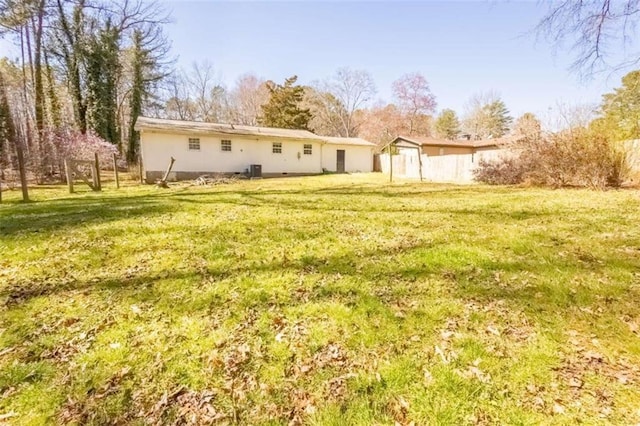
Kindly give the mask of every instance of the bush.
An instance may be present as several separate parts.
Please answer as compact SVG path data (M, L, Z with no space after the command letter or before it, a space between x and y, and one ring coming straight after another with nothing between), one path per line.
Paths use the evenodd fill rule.
M511 157L506 157L496 160L487 160L481 159L479 163L479 167L474 170L474 177L477 181L493 185L510 185L522 183L524 179L524 170L522 166L522 162L517 158Z
M578 186L602 189L608 186L619 187L625 180L629 171L626 153L617 145L604 136L592 132L587 129L574 129L532 139L521 140L512 147L513 156L490 162L482 162L474 172L477 181L492 184L513 184L527 182L538 185L555 187L570 186Z

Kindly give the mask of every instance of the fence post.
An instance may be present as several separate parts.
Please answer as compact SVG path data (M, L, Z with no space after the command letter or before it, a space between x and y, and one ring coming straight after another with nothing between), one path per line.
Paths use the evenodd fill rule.
M140 154L138 157L138 165L140 181L141 184L145 184L144 183L143 171L142 158Z
M70 161L66 158L64 160L64 164L65 168L68 187L69 193L73 193L74 192L73 185L73 178L71 169L70 165Z
M391 145L389 145L388 150L389 148L390 173L390 183L394 182L393 181L393 162L392 158Z
M422 163L421 154L422 149L421 147L417 147L418 153L419 172L420 182L423 182L423 178Z
M95 171L95 175L94 190L97 191L101 191L101 187L100 170L98 154L97 152L94 154L95 158L95 165L94 163Z
M120 188L118 171L117 162L117 157L116 153L113 153L113 163L115 179L116 184L116 188L118 189Z

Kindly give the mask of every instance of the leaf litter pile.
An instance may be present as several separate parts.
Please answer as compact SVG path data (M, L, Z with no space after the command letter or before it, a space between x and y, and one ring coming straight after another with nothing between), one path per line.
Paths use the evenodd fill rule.
M602 192L521 188L462 187L411 183L387 184L381 175L354 175L235 182L231 185L178 187L164 191L143 187L68 196L63 189L34 191L37 202L25 206L8 199L0 210L0 424L139 424L162 425L241 424L395 424L640 424L640 266L640 194L634 190Z

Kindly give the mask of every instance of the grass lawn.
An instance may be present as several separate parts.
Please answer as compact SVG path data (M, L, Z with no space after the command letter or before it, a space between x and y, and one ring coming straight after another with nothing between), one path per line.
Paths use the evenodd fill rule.
M205 424L209 423L342 425L401 424L634 424L640 422L640 192L629 190L604 192L438 185L400 182L389 185L384 176L372 174L246 181L213 187L177 186L167 190L137 186L68 195L63 187L32 189L33 203L20 204L18 191L6 192L0 208L0 424Z

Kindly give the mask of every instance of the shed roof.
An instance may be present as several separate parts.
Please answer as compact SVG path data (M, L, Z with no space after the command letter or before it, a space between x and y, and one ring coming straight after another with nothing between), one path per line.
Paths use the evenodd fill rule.
M267 127L252 126L218 123L213 123L153 118L140 116L136 121L135 130L168 131L178 131L193 134L212 134L210 133L230 135L271 137L284 138L322 142L330 144L375 146L376 145L361 138L348 138L320 136L306 130L287 129Z
M438 139L430 137L414 136L407 137L405 136L399 136L389 144L397 144L403 141L413 145L420 146L451 147L480 148L485 147L500 146L510 141L506 138L475 140L452 140Z

